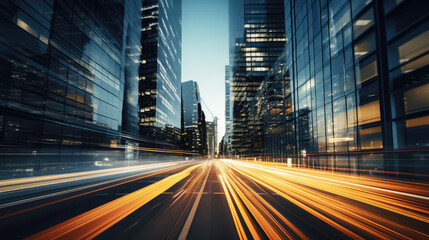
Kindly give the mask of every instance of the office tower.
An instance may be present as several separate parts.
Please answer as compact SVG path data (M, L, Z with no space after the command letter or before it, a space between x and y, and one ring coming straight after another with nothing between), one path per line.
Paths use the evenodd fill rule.
M207 153L208 157L214 157L215 155L215 127L213 122L208 122L210 121L206 122L207 134Z
M198 153L204 156L207 151L207 135L205 115L201 107L201 101L200 97L199 88L197 82L191 80L186 82L182 83L182 105L183 113L182 140L182 144L184 149L192 152Z
M225 137L229 139L231 138L232 134L232 109L231 88L231 75L230 66L228 65L226 66L225 67ZM229 141L225 140L224 145L226 146L229 144L230 147Z
M142 52L140 70L139 93L140 115L140 133L142 137L147 137L162 142L168 147L179 146L181 121L181 44L182 32L181 28L182 0L143 0L142 37L141 36Z
M284 29L285 31L284 4L284 0L262 1L240 0L230 1L230 62L232 74L232 90L233 113L232 144L235 154L244 156L252 152L255 148L254 143L251 139L250 133L261 127L261 123L250 118L250 106L263 79L283 49L285 42Z
M0 76L0 141L6 151L30 153L34 156L46 153L40 160L39 165L44 165L45 161L56 161L63 158L64 162L85 160L86 164L97 157L93 155L86 155L90 149L116 149L120 143L133 144L138 143L136 106L139 56L141 51L140 46L141 22L136 20L141 14L141 1L70 1L56 0L48 1L7 1L0 1ZM21 161L20 157L13 157L14 161ZM24 154L22 160L30 158ZM81 150L75 155L76 148Z
M397 1L390 0L354 1L287 1L285 3L286 31L286 48L271 72L267 75L254 104L255 108L259 105L269 106L267 111L259 111L259 118L266 120L263 127L264 153L257 156L268 160L289 161L293 164L318 168L359 173L368 171L372 174L409 173L415 177L420 173L428 173L427 151L429 144L428 122L429 116L428 85L428 34L429 14L424 9L428 8L428 2L411 0ZM275 91L284 91L280 99Z
M218 152L217 139L217 122L218 118L216 117L214 117L213 121L209 122L209 121L206 122L207 134L207 155L210 157L214 157L216 156Z

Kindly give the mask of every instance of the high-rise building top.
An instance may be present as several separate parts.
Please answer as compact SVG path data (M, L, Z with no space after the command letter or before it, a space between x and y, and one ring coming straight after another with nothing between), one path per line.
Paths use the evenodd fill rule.
M179 143L180 126L181 116L181 64L182 28L181 24L182 14L182 0L143 0L142 37L142 52L140 70L139 98L140 108L140 132L142 136L154 138L175 145Z
M232 85L231 89L233 97L233 133L232 138L234 149L237 153L244 154L252 148L252 144L248 133L259 127L260 122L251 120L249 115L250 105L257 92L260 85L270 68L282 51L286 42L285 35L284 0L261 1L241 0L234 0L230 2L230 11L238 14L230 16L229 23L231 32L230 37L230 62L232 74Z

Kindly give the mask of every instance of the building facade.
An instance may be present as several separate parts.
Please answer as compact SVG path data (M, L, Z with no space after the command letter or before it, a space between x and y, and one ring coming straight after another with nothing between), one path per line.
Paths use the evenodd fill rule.
M140 133L142 137L146 137L163 142L166 147L173 148L180 145L181 111L181 64L182 28L181 24L182 14L182 0L143 0L142 34L141 38L142 52L140 64L139 98L140 110Z
M235 154L243 155L251 152L251 149L260 148L255 146L250 136L253 131L260 128L261 123L250 119L250 106L264 77L283 49L285 43L284 6L284 0L263 1L245 0L235 0L230 2L230 32L230 62L232 74L232 83L231 90L233 98L233 111L232 144Z
M198 153L204 157L207 153L207 130L205 116L204 111L202 111L200 95L199 88L197 82L191 80L182 83L182 106L183 112L182 139L182 143L183 149L194 153Z
M217 117L215 117L212 122L207 121L206 123L207 139L207 155L212 158L216 156L218 153L217 134Z
M429 172L428 154L429 140L429 114L428 81L429 47L428 34L429 14L424 9L428 9L428 2L408 0L401 1L385 0L360 1L356 0L317 1L293 1L285 0L286 44L285 49L261 85L258 93L252 105L253 114L263 122L261 132L262 153L255 152L250 156L270 161L282 161L297 166L302 166L355 173L388 174L405 174L402 176L417 176Z
M73 1L53 0L51 1L1 1L0 8L0 141L3 146L2 151L32 153L34 157L42 153L50 153L38 162L39 166L47 162L55 162L60 159L78 162L82 159L90 160L94 157L86 155L90 149L116 149L121 143L134 145L139 143L137 106L138 65L140 58L140 36L141 22L135 18L141 15L141 1ZM31 165L33 157L13 157L14 163L22 161ZM3 163L8 164L8 158L2 155ZM81 154L74 154L78 147Z

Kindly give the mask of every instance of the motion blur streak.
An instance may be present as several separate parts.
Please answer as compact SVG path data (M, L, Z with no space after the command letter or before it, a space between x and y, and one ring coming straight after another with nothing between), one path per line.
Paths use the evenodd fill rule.
M295 237L288 231L282 227L282 223L286 224L290 229L293 232L302 239L308 239L305 235L288 220L273 207L256 192L244 181L231 172L224 164L216 164L222 173L222 177L233 187L228 189L230 191L236 192L249 211L270 239L294 239ZM235 204L241 204L239 199Z
M429 220L428 184L369 177L355 177L338 174L332 174L320 171L304 170L277 166L274 168L268 164L226 160L222 160L217 164L224 174L234 181L235 191L241 192L240 196L269 237L272 237L267 231L268 227L276 229L272 218L265 217L266 222L258 220L258 214L252 211L270 209L266 202L261 201L254 193L250 192L242 179L248 179L263 188L277 194L343 233L354 239L363 239L360 233L365 233L373 238L386 239L425 239L429 237L427 233L427 224ZM262 207L255 207L260 203ZM276 230L277 234L282 233Z
M146 187L129 194L82 214L27 238L28 239L92 239L139 208L162 193L167 190L178 182L190 175L193 170L202 165L200 164L188 168L185 170L150 185Z
M112 180L76 188L64 191L57 192L50 194L25 199L18 201L13 202L0 205L0 209L25 203L38 200L70 193L95 187L108 184L113 184L103 187L99 188L61 199L43 204L32 207L8 214L0 216L0 220L13 216L31 211L37 209L48 206L68 200L111 188L145 178L164 173L180 168L182 166L177 166L171 168L160 170L156 170L148 172L142 173L118 179L114 179Z
M32 188L39 187L68 182L82 180L99 177L104 177L113 175L126 173L145 170L156 168L173 166L178 164L178 162L172 162L168 163L161 163L142 165L140 166L124 167L109 169L89 171L55 175L45 176L32 177L19 179L5 180L0 181L0 193L4 193L12 191L22 190Z

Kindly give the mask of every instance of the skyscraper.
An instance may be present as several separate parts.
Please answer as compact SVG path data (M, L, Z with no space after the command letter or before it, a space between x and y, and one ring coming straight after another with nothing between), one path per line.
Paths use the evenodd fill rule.
M250 105L254 98L260 85L271 66L276 60L283 49L285 44L284 4L284 0L262 1L240 0L230 1L230 29L232 32L230 35L230 61L232 76L233 114L232 145L236 154L243 155L248 154L249 150L253 148L251 138L248 133L260 127L260 122L254 121L250 118Z
M141 51L140 46L140 36L141 22L136 20L141 14L141 1L68 1L57 0L51 1L20 1L19 4L9 1L0 2L0 63L0 141L3 146L14 146L14 152L50 153L41 159L41 166L45 161L55 161L66 158L71 161L88 160L94 157L85 155L90 148L105 149L115 149L120 142L138 142L136 106L139 56ZM74 155L73 151L78 148L82 149L79 155ZM21 160L14 157L15 162Z
M232 114L231 95L231 91L230 68L229 66L225 66L225 122L225 135L227 136L231 136L232 132L232 119L231 112Z
M206 122L207 140L207 153L208 157L214 157L216 153L216 149L215 132L215 127L214 122L210 122L208 121Z
M181 48L182 28L181 24L182 14L182 0L143 0L142 37L141 36L142 52L140 70L139 93L140 115L140 132L141 136L159 140L164 142L170 147L179 145L180 136L181 118Z
M184 149L204 155L207 149L206 142L206 125L204 112L202 111L201 104L199 89L197 82L191 80L186 82L182 83L182 94L183 116L183 121L182 140Z
M357 0L327 1L297 1L285 0L286 34L286 48L265 78L252 105L256 116L264 121L260 132L263 139L262 153L254 153L253 157L260 157L270 161L287 161L298 166L306 166L325 169L358 173L363 172L374 174L405 173L419 174L428 172L429 121L428 80L428 34L429 14L424 9L428 8L427 1L406 0L402 1L384 0L361 1Z

